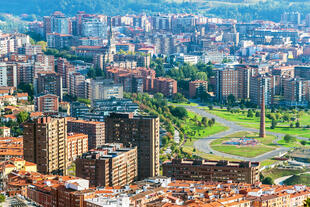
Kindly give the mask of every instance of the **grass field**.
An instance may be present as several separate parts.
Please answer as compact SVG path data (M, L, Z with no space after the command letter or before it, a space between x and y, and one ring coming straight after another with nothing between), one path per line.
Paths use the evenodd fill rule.
M278 178L286 176L293 175L305 172L305 170L297 170L281 169L274 168L272 169L264 170L262 173L264 177L270 177L274 180Z
M242 126L248 127L251 128L259 129L259 125L260 117L253 117L251 118L247 117L247 112L245 111L242 113L233 113L229 112L225 109L216 109L210 110L206 108L203 109L207 110L210 114L211 113L227 120L235 122ZM304 128L291 128L289 127L289 123L278 123L276 128L272 129L270 128L271 124L271 120L267 118L266 119L266 130L272 132L280 133L284 134L288 134L296 136L300 136L308 138L310 138L310 129ZM307 113L303 113L303 114L300 119L300 122L302 126L307 125L309 125L310 121L310 115Z
M310 174L303 174L299 175L294 175L283 182L286 185L296 185L300 184L310 186Z
M258 156L273 150L277 148L275 144L273 144L274 136L266 136L266 138L259 138L258 134L257 133L247 132L239 132L234 134L233 134L223 138L215 140L211 142L211 146L214 150L225 153L244 157L249 157L249 158ZM225 141L231 140L233 138L243 138L241 137L253 138L257 139L259 142L259 144L255 146L241 146L227 145L221 144Z
M204 138L217 133L227 130L228 128L218 123L215 123L212 127L198 126L195 120L201 120L202 116L190 111L188 111L188 117L183 123L185 129L185 133L184 134L188 137L183 147L183 149L186 153L191 154L195 154L205 159L219 160L226 159L228 159L227 158L216 156L214 155L196 151L197 152L193 152L194 148L193 146L195 141L199 139Z
M191 103L184 103L186 102L180 103L169 102L167 103L172 105L179 106L197 106L198 104L190 102Z
M194 149L193 146L185 146L183 147L183 151L185 151L185 152L190 154L194 154L204 159L213 160L225 160L234 161L238 161L238 160L227 157L223 157L214 155L215 154L210 154L204 153L199 151L193 152Z
M188 137L192 138L192 141L203 137L207 137L214 134L227 130L228 128L218 123L216 123L211 127L200 126L195 122L195 118L197 120L201 120L202 118L201 116L193 112L189 111L188 112L188 117L183 124L184 124L185 132L185 133Z
M74 162L72 162L70 166L68 168L68 175L73 176L77 175L76 174L76 166Z
M260 163L260 166L264 167L262 166L268 166L273 164L277 162L277 160L268 159L263 161Z

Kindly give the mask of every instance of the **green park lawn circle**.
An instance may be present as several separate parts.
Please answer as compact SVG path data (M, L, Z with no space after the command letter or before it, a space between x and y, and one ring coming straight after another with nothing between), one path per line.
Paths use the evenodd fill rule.
M269 135L264 138L259 138L258 134L257 133L249 132L238 132L233 134L232 134L220 139L215 140L211 142L211 146L214 150L228 154L244 157L251 158L261 155L276 149L278 147L277 146L273 144L273 140L277 139L276 138L276 137ZM223 144L224 141L228 141L232 139L233 138L241 138L243 137L250 138L254 138L258 140L259 144L258 144L254 146L241 146L229 145Z
M210 110L206 107L205 107L201 109L203 109L210 113L222 118L226 120L234 122L242 126L251 128L255 129L259 129L260 123L260 117L247 117L247 111L244 110L243 113L232 113L228 111L225 109L216 109ZM289 134L295 136L299 136L303 137L310 138L310 129L306 128L293 128L289 127L289 123L278 123L277 127L274 129L270 129L271 123L271 119L270 121L267 117L266 120L266 130L272 132L285 134ZM300 119L301 125L309 125L310 118L310 114L308 113L303 113L303 114Z

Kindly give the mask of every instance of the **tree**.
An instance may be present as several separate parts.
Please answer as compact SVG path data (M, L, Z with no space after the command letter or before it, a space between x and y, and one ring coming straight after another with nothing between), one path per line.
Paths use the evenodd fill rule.
M6 195L0 194L0 203L6 202L5 201L6 197L4 196Z
M208 122L208 126L211 127L213 124L212 120L209 120Z
M211 120L213 125L214 125L216 121L215 118L212 118Z
M236 100L235 96L232 94L230 94L227 98L228 104L231 105L235 104Z
M250 109L248 111L247 117L251 118L254 117L253 111Z
M32 84L31 83L25 84L27 83L21 83L18 85L18 89L19 89L23 92L27 92L28 94L31 98L32 100L34 93L34 88Z
M310 207L310 198L307 198L304 202L304 207Z
M202 121L202 123L206 128L207 124L207 118L205 117L203 117L201 123Z
M42 46L40 47L42 47L42 51L44 51L44 53L47 49L47 42L43 41L40 41L35 44Z
M303 145L306 145L308 143L304 140L303 139L300 143Z
M161 142L162 140L162 145L165 146L169 143L169 139L168 136L163 136Z
M17 120L19 124L23 123L28 120L29 116L29 113L24 111L21 111L17 116Z
M180 93L176 93L174 94L173 94L172 98L173 102L180 103L189 101Z
M267 177L263 179L262 182L263 184L270 185L274 184L273 179L271 177Z
M208 77L206 73L204 72L198 72L197 74L196 72L195 79L198 80L206 80L204 81L208 80Z
M95 79L96 77L96 72L94 68L90 68L87 72L87 77L90 78Z
M295 124L295 127L298 128L300 127L300 122L298 120Z
M91 104L91 101L89 99L79 98L77 100L78 102L87 104Z
M158 102L158 100L162 100L164 97L165 96L161 93L156 93L154 96L154 100L155 98Z
M290 115L287 113L283 115L282 118L285 122L288 122L290 119Z
M187 110L183 107L175 107L174 109L173 107L171 111L172 115L173 115L180 119L183 119L188 116Z
M255 117L260 117L260 112L257 111L255 114Z
M296 137L292 136L293 135L286 134L284 137L284 141L287 143L291 142L295 142L296 141Z
M271 129L275 129L277 124L277 121L273 119L272 120L271 125Z

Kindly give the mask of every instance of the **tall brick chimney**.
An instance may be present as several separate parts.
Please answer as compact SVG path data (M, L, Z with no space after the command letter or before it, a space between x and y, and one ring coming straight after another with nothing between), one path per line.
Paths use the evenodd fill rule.
M261 112L260 117L261 115L260 120L260 130L259 137L264 138L266 136L265 125L265 91L264 93L265 88L263 85L262 90L262 92L261 97L262 95L261 102Z

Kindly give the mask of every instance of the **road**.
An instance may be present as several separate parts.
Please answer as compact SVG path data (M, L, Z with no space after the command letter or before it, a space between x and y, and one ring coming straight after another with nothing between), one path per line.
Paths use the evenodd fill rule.
M260 162L264 160L269 159L273 157L278 156L283 153L288 152L290 149L277 144L277 141L281 139L284 135L279 133L269 132L265 132L268 134L278 137L274 142L276 144L280 147L273 151L271 151L253 158L250 158L233 155L220 152L213 150L210 146L210 144L213 140L221 138L237 132L243 131L258 132L258 130L241 126L231 121L226 120L215 115L209 113L204 110L197 108L202 106L199 105L197 106L183 106L187 109L200 115L204 117L210 118L214 118L217 122L229 128L229 130L213 135L209 136L210 137L200 139L195 142L194 141L194 146L196 149L205 153L213 153L213 154L218 156L227 157L235 159L249 161ZM298 138L303 139L309 139L305 138L298 137Z

